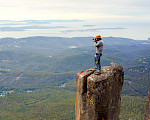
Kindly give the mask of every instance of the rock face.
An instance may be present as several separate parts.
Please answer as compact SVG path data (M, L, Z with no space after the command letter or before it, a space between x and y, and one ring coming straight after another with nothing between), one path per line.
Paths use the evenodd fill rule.
M77 79L77 90L76 95L75 114L76 120L118 120L118 116L120 111L121 97L121 92L123 84L124 79L124 75L123 68L120 66L114 65L116 66L106 66L102 67L102 73L98 75L96 75L94 74L94 70L92 69L79 73L78 72Z
M144 120L150 120L150 89L149 87L149 91L147 103L145 111Z

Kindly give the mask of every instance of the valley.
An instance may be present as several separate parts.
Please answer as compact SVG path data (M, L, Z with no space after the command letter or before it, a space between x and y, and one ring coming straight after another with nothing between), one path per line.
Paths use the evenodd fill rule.
M76 87L76 74L87 69L94 67L94 58L95 50L93 46L93 42L91 37L79 38L65 38L43 37L38 37L20 38L21 39L8 38L0 39L0 85L0 120L18 120L22 119L27 120L54 119L58 120L65 119L69 120L74 119L74 110ZM104 43L104 51L101 60L103 66L109 66L115 64L123 66L125 74L125 79L123 88L122 93L122 106L121 110L120 119L123 120L126 118L136 119L140 120L143 116L146 102L147 93L150 86L150 45L148 41L138 41L130 39L124 38L107 37L103 39ZM69 47L71 46L77 46L75 47ZM14 47L17 45L18 47Z

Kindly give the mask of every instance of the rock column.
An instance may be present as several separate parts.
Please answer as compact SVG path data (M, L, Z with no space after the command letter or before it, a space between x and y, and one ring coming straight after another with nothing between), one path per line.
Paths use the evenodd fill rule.
M76 120L118 120L119 112L120 112L121 96L121 92L123 84L124 79L124 75L123 68L120 66L114 65L116 66L108 66L102 67L102 73L98 75L96 75L94 74L94 70L88 70L82 73L79 73L77 79L77 88L76 99L75 112Z

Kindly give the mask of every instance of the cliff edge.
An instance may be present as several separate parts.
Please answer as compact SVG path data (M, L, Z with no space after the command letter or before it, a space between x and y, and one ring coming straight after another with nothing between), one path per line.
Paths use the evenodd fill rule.
M94 74L94 69L90 69L83 72L77 74L77 83L76 81L77 86L76 99L75 110L75 114L76 120L118 120L119 112L120 112L121 96L121 92L123 84L124 79L124 75L123 68L120 66L117 65L113 66L106 66L102 67L101 71L102 73L98 75Z

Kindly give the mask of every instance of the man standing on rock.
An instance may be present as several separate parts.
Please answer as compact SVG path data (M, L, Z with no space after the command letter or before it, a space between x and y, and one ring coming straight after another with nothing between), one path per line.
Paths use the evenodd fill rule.
M102 55L103 46L103 42L101 37L102 36L98 35L94 38L96 39L92 39L94 40L94 45L96 48L95 60L96 68L97 69L96 73L101 73L101 69L100 58Z

